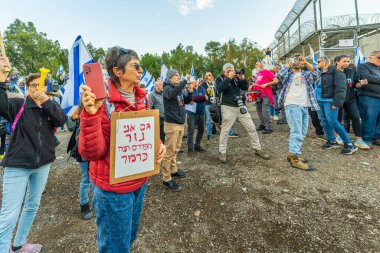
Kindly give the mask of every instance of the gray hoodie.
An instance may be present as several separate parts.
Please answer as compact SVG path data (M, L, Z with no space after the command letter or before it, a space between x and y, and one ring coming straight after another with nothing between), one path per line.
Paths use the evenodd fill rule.
M157 92L155 89L153 92L149 93L148 97L151 109L158 109L159 111L160 118L164 118L164 114L165 110L164 109L163 96L163 92Z

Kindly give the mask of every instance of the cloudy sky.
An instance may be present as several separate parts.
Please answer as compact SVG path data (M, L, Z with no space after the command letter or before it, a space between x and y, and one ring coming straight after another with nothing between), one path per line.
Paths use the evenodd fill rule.
M210 40L224 42L231 38L235 38L239 41L245 37L257 42L261 47L266 47L273 41L275 32L293 6L295 0L241 0L237 1L217 0L142 0L138 1L124 0L70 0L58 1L36 0L15 0L2 2L2 14L0 20L0 31L5 30L17 17L24 22L31 21L35 24L38 30L47 34L48 38L58 40L62 47L70 48L77 35L82 35L86 43L91 42L96 46L106 48L117 45L136 50L140 54L149 52L161 54L174 48L180 43L193 46L196 51L203 53L205 44Z

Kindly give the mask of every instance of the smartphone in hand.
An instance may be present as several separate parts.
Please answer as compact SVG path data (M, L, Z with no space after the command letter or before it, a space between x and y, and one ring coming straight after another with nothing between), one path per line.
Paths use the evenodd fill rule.
M103 77L102 68L100 63L96 62L97 63L85 64L83 66L83 70L84 78L86 85L90 87L91 88L93 93L96 95L96 99L102 99L107 97L104 78Z

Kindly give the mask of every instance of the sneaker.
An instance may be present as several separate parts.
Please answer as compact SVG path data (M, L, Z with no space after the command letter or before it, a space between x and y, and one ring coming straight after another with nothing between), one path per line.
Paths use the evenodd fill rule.
M380 138L375 138L374 142L373 140L373 145L375 145L380 146Z
M41 250L43 246L40 244L35 244L25 243L22 247L21 249L14 251L10 250L10 253L37 253L41 252Z
M179 178L185 178L187 175L187 173L183 171L178 170L177 172L171 174L172 177Z
M327 141L322 147L324 149L325 149L329 150L335 148L340 148L339 144L336 142Z
M278 121L279 119L280 118L276 115L275 114L272 118L273 121Z
M356 146L361 149L366 150L370 150L370 147L361 139L357 139L354 144Z
M239 134L235 133L231 134L229 134L228 137L233 138L235 138L239 137Z
M340 136L336 136L336 140L335 138L336 143L340 144L338 145L343 145L344 144L343 141Z
M226 153L223 153L219 152L219 159L222 163L226 163L227 162Z
M278 120L277 123L279 125L283 125L288 123L284 120Z
M257 129L257 131L261 131L266 129L264 125L260 125Z
M82 205L81 206L81 216L83 220L88 220L92 218L93 217L93 213L89 206L89 203Z
M203 152L207 150L205 149L199 145L194 145L194 151L198 151Z
M210 140L211 139L211 135L207 135L207 140Z
M167 182L163 182L164 186L167 186L165 187L169 190L175 191L179 191L182 190L182 186L180 186L180 185L176 183L174 179L171 180Z
M349 144L344 144L344 146L341 152L342 154L346 155L350 155L356 153L357 153L359 148L355 146L351 143Z
M255 154L260 157L266 160L269 160L270 158L270 156L266 151L262 150L255 150Z
M269 134L273 133L273 130L271 129L266 129L261 132L264 134Z

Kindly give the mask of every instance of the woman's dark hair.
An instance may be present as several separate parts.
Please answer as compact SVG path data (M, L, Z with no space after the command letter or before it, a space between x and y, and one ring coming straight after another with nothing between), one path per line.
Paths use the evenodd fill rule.
M26 79L26 85L29 86L30 82L38 78L40 78L41 74L40 76L40 73L33 73L29 75Z
M340 56L336 56L334 59L334 62L335 64L344 58L349 58L349 56L345 55L338 55Z
M115 83L119 83L119 79L115 74L113 70L114 66L120 70L124 73L125 71L125 67L130 61L135 59L139 60L139 58L136 52L132 50L123 48L118 46L117 46L110 48L106 56L106 68L111 80L115 85Z

